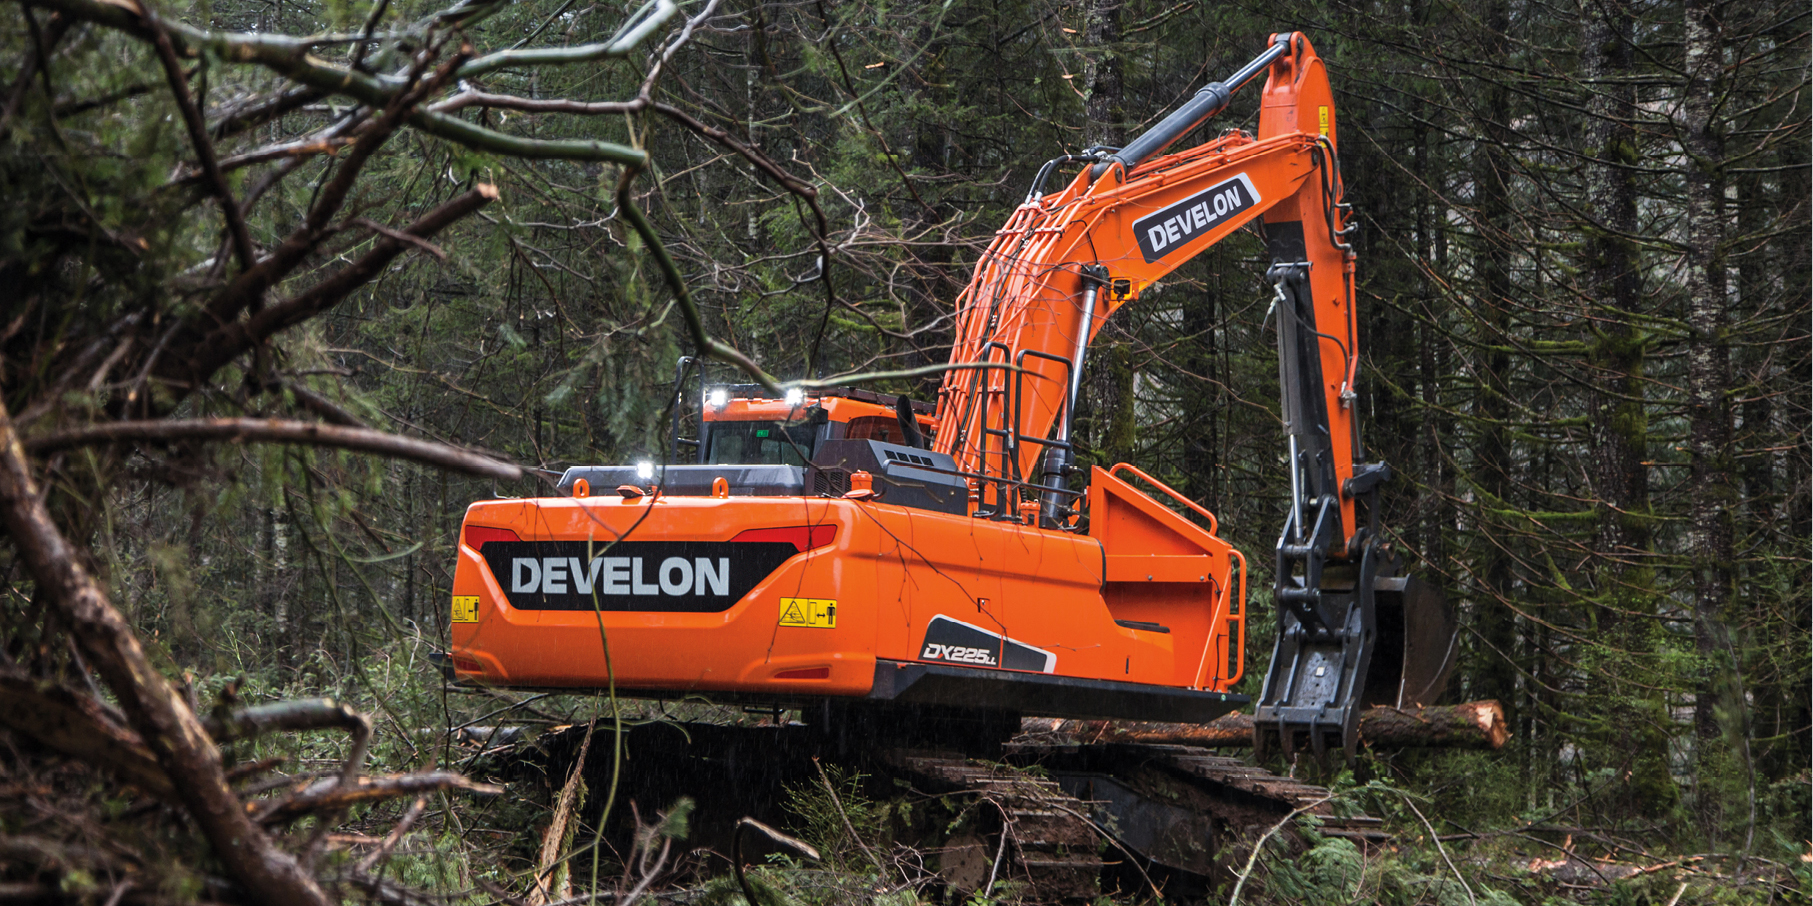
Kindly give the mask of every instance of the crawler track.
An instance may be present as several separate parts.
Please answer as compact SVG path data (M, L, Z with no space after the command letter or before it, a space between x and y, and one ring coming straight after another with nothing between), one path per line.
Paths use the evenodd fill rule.
M966 893L992 881L1016 884L1040 901L1088 901L1103 891L1104 868L1142 884L1149 869L1208 882L1223 878L1257 836L1295 811L1319 817L1322 832L1367 842L1385 839L1378 818L1339 815L1328 791L1204 749L1185 745L1055 743L1027 735L968 754L879 738L854 743L851 734L827 733L806 725L741 727L698 724L651 724L628 731L620 790L648 815L683 794L699 802L694 843L729 852L723 833L743 814L785 825L788 790L818 781L817 763L870 777L872 791L907 787L957 803L972 798L975 833L962 839L924 839L921 844L953 854L943 858L945 883ZM550 779L565 776L585 728L571 727L544 735L525 762L540 762ZM590 789L602 789L610 765L600 763L596 744L586 769Z
M1099 852L1100 836L1089 816L1091 804L1073 797L1056 783L1001 764L942 753L895 751L881 753L880 760L929 792L974 794L994 808L1006 845L996 849L1011 861L995 868L1002 879L1023 882L1041 898L1090 900L1099 894L1103 863Z
M1037 766L1066 792L1093 805L1099 824L1109 830L1123 846L1158 865L1211 879L1227 871L1228 856L1295 811L1318 817L1323 833L1372 842L1385 839L1380 820L1369 816L1339 816L1331 792L1204 749L1178 745L1121 744L1055 745L1018 741L1008 746L1006 761L1021 767Z

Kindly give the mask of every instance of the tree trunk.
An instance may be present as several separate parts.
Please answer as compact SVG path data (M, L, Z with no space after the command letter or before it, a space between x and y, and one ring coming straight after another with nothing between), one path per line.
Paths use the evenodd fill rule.
M1590 4L1582 11L1586 32L1583 74L1589 95L1587 149L1594 159L1588 166L1584 200L1589 217L1585 250L1589 300L1588 324L1602 324L1590 342L1596 398L1592 406L1593 443L1597 456L1595 475L1601 513L1598 552L1622 563L1647 563L1642 557L1649 547L1647 466L1648 421L1644 399L1644 341L1633 317L1641 300L1642 282L1634 237L1638 228L1634 170L1639 157L1633 123L1637 111L1631 84L1633 18L1628 5L1620 0Z
M1084 54L1085 142L1089 145L1121 146L1125 142L1122 70L1116 46L1120 39L1120 17L1122 0L1087 0L1084 13Z
M1121 146L1125 141L1121 66L1113 46L1119 41L1121 0L1086 0L1083 31L1085 116L1084 140L1087 145ZM1094 443L1104 466L1132 460L1136 429L1134 398L1136 383L1131 338L1122 331L1103 330L1099 335L1091 354L1093 395ZM1125 314L1117 323L1126 325Z
M1721 138L1715 117L1723 59L1719 25L1709 0L1690 0L1685 5L1686 92L1684 97L1687 204L1686 284L1689 328L1687 389L1689 401L1690 508L1686 547L1692 573L1696 648L1705 663L1695 702L1695 731L1704 746L1715 744L1722 734L1716 663L1724 660L1721 624L1731 597L1733 549L1731 436L1729 323L1725 253L1725 220Z
M1510 392L1507 381L1511 363L1505 339L1514 286L1510 271L1515 213L1509 187L1513 174L1510 158L1512 98L1504 82L1492 81L1483 86L1485 104L1480 113L1485 134L1478 139L1473 170L1478 237L1476 322L1481 341L1489 347L1471 365L1477 393L1476 411L1481 419L1468 478L1483 498L1474 506L1475 565L1481 586L1475 596L1473 624L1483 647L1475 660L1472 695L1503 701L1513 723L1517 720L1518 637L1515 612L1508 606L1513 580L1511 557L1499 546L1499 529L1489 511L1513 508ZM1502 62L1511 20L1506 0L1492 0L1484 12L1486 53Z

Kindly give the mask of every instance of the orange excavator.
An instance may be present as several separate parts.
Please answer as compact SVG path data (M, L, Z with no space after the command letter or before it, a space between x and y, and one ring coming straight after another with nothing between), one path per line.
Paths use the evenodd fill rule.
M957 305L957 339L935 408L859 390L765 394L757 388L700 387L699 437L674 439L696 462L569 468L559 497L479 501L466 513L452 593L451 665L461 680L516 687L596 689L649 698L690 696L834 713L889 713L888 708L1200 723L1250 703L1232 690L1246 672L1247 560L1219 536L1214 515L1133 466L1077 468L1073 418L1086 352L1105 320L1177 267L1244 226L1260 222L1269 258L1291 493L1276 555L1274 657L1256 708L1257 745L1355 752L1358 713L1368 705L1428 702L1439 695L1453 658L1455 630L1439 591L1404 574L1379 525L1378 489L1391 472L1362 456L1355 400L1359 356L1350 211L1343 203L1334 102L1323 64L1302 33L1281 34L1226 82L1215 82L1124 149L1099 148L1051 161L984 254ZM1234 91L1266 74L1256 134L1233 131L1177 154L1164 149L1227 106ZM1075 178L1047 194L1052 175L1075 164ZM685 360L675 387L689 387Z

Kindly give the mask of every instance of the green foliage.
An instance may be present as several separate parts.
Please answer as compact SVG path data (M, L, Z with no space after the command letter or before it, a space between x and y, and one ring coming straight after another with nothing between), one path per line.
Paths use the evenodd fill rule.
M1361 887L1365 866L1360 850L1353 842L1342 838L1324 838L1298 857L1275 867L1269 880L1271 894L1285 900L1325 903L1353 902Z
M827 868L861 874L872 873L877 868L864 847L878 845L888 824L888 806L869 799L863 788L863 776L838 765L825 765L821 781L800 783L789 787L784 805L800 837L818 849Z

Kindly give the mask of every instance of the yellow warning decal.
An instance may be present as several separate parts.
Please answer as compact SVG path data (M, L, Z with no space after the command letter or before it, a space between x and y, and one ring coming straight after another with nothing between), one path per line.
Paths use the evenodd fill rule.
M830 599L782 598L780 602L780 612L779 625L815 628L834 628L836 624L837 601Z
M1318 111L1320 135L1327 136L1330 130L1330 124L1329 107L1325 106L1319 106Z
M451 621L457 623L473 623L478 622L478 596L452 596Z

